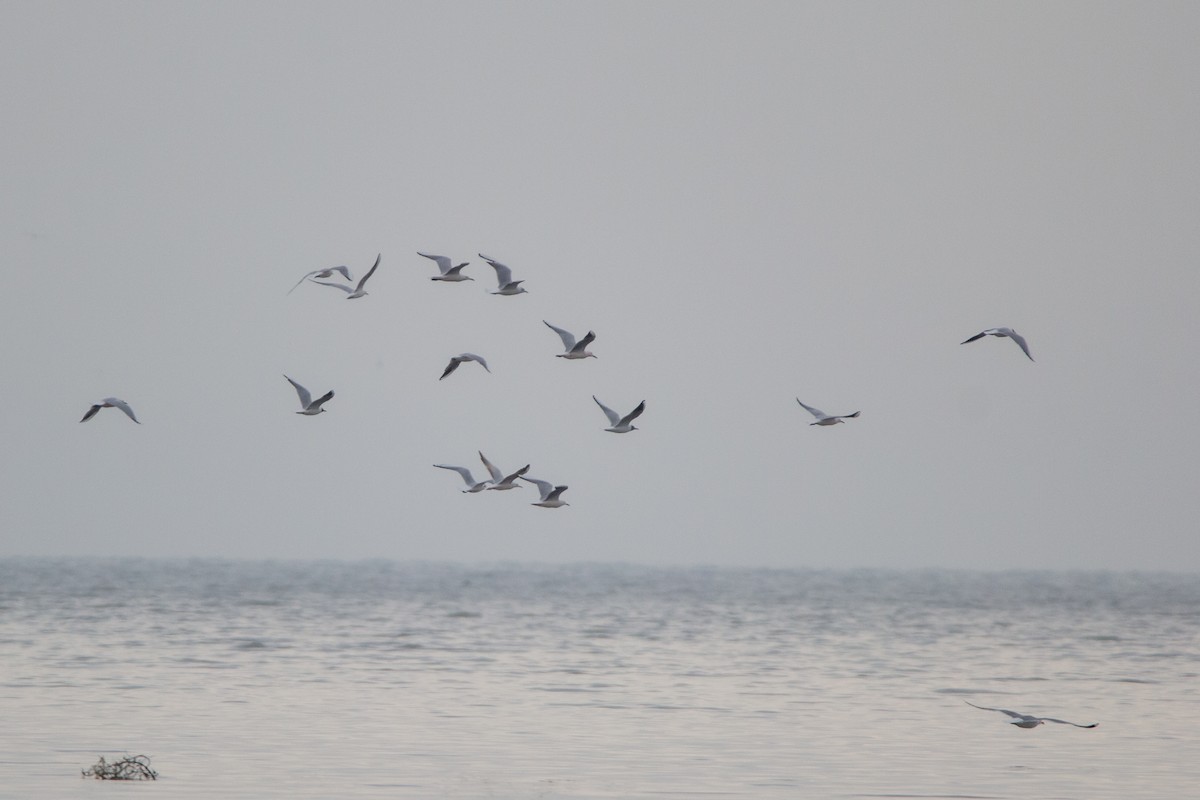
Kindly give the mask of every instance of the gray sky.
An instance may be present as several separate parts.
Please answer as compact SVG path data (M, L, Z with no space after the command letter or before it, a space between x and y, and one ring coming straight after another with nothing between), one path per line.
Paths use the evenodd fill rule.
M789 566L910 566L1200 569L1196 334L1200 112L1200 7L1192 3L1001 3L4 3L0 233L9 270L0 302L4 395L0 554L106 554L624 561ZM433 462L480 467L478 449L502 467L569 485L567 509L531 508L535 490L461 495L459 479ZM305 271L343 263L361 273L381 251L384 260L360 301L315 285L284 293ZM595 359L568 363L543 319L579 333L596 330ZM439 284L417 249L470 261L475 283ZM637 433L611 435L590 395L623 412L647 400ZM321 417L301 417L284 371L317 393L338 392ZM494 275L476 252L509 263L529 294L493 297ZM143 426L110 409L83 426L77 421L93 401L112 394L131 402ZM794 397L833 413L863 412L847 425L814 428ZM1027 336L1036 364L1008 340L959 341L1000 324ZM465 350L486 356L494 374L469 364L439 383L447 358Z

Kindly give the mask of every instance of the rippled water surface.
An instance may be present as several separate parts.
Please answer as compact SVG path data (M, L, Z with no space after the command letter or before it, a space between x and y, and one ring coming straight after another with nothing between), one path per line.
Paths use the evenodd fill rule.
M1109 573L830 572L580 566L467 567L384 563L39 560L0 559L0 798L129 797L128 788L78 777L99 755L146 753L161 776L137 797L274 798L811 798L836 797L1155 798L1200 796L1200 577ZM1101 725L1090 730L1052 724L1021 731L1000 714L969 708L965 700Z

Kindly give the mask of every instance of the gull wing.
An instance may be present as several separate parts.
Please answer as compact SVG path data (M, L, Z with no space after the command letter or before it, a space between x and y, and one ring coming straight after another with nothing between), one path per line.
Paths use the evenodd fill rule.
M496 272L499 286L502 289L511 282L511 269L505 265L499 262L489 258L481 253L478 255L485 261L493 267Z
M368 279L372 276L379 265L381 260L381 253L380 253L370 270L360 279L356 287L355 291L362 291L363 288Z
M1005 709L979 706L969 701L963 701L970 705L979 709L999 712L1016 719L1033 719L1029 715L1021 714L1021 713Z
M289 290L287 294L291 294L294 290L306 280L313 277L322 272L322 270L318 270L309 273L304 276Z
M103 406L100 404L93 404L80 421L81 423L89 420L96 415Z
M1054 718L1043 718L1040 720L1070 725L1083 728L1093 728L1098 727L1098 723L1084 725L1063 720Z
M463 353L458 358L462 360L469 360L478 362L480 364L490 373L490 369L487 364L484 358L475 354L469 353Z
M504 477L500 482L510 484L518 478L524 475L530 468L530 464L528 464L510 475Z
M337 288L349 294L353 293L354 289L348 285L336 282L330 282L314 280L311 281L318 284Z
M805 404L796 397L797 402L810 413L819 420L828 418L828 415L824 412Z
M557 500L561 494L570 487L563 485L558 486L554 486L551 492L543 497L541 501L550 501Z
M959 344L964 344L972 342L977 340L989 334L989 330L985 330L967 339Z
M589 344L590 345L595 339L597 337L593 331L589 331L582 340L581 340L572 347L568 347L568 350L575 352L583 352Z
M442 374L439 378L439 381L445 378L456 370L461 362L461 359L453 356Z
M526 478L521 475L521 479L534 484L537 486L540 494L540 501L544 501L549 498L550 494L555 491L555 488L550 482L537 479Z
M492 477L494 482L499 482L504 477L500 470L494 465L479 451L479 455L482 462Z
M542 322L559 335L566 351L571 351L576 345L576 340L573 334L566 330L553 325L544 320Z
M645 401L643 400L636 408L624 417L620 419L619 424L621 426L627 425L642 414L645 409Z
M1030 352L1026 341L1024 337L1009 328L1006 335L1019 345L1022 350L1031 361L1034 361Z
M118 408L128 416L132 420L136 423L140 424L135 415L131 407L123 400L113 397L105 398L103 402L111 407L115 407Z
M477 483L473 477L469 469L465 467L448 465L435 464L434 467L452 470L459 473L468 487L473 488Z
M435 261L441 274L444 275L448 273L452 266L450 258L446 256L428 254L418 251L418 255L422 256Z
M348 267L343 265L334 267L315 270L308 273L304 276L289 290L288 294L292 293L300 284L307 280L317 277L331 277L333 272L340 272L348 282L353 280Z
M296 382L285 374L284 376L293 386L297 392L302 409L308 409L311 403L311 394L306 388Z
M617 413L603 404L593 395L593 399L605 414L610 422L610 426L615 427L620 423L620 418Z
M334 397L334 391L330 390L324 395L311 403L311 408L318 409L325 403Z

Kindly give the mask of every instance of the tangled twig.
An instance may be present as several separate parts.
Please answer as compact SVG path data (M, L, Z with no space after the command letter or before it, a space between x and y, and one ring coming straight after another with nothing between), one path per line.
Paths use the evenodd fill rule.
M103 756L99 756L98 762L91 767L82 771L82 777L91 777L101 780L156 780L158 774L150 766L150 758L144 755L126 756L109 764Z

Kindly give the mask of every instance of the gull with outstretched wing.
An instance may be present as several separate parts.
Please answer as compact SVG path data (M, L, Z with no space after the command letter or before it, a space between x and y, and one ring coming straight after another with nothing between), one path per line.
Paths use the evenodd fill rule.
M979 706L969 701L964 701L973 707L983 710L987 710L1002 713L1012 718L1008 723L1024 729L1032 729L1046 722L1051 722L1089 729L1098 727L1098 723L1084 725L1055 718L1038 717L1005 709Z

